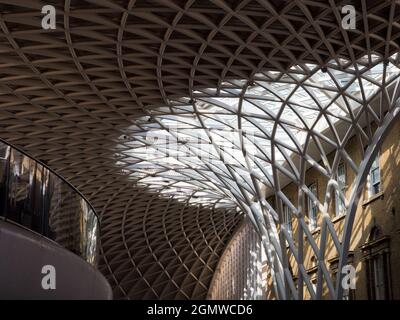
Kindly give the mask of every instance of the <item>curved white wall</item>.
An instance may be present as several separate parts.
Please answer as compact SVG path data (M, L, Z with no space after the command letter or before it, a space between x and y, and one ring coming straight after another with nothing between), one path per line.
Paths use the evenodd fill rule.
M96 269L77 255L63 248L56 243L36 233L12 223L0 220L0 299L112 299L112 292L110 286L102 274ZM42 274L42 268L46 265L54 266L55 272L55 289L49 289L45 290L42 286L42 279L50 273ZM45 281L48 285L51 281Z

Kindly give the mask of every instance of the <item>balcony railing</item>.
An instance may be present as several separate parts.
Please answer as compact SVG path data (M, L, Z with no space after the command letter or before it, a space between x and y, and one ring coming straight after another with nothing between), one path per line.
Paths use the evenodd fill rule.
M80 256L92 265L96 265L98 253L99 221L94 209L81 193L63 178L40 161L36 160L17 148L0 139L0 218L10 220L42 235L56 242L60 245Z

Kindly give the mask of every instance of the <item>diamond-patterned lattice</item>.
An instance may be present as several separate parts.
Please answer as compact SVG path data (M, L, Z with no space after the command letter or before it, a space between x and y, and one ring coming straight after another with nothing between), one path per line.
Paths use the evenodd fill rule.
M0 136L45 162L73 183L88 197L102 217L103 262L102 269L114 286L117 297L145 298L204 297L217 258L239 218L236 207L245 212L260 209L253 202L269 194L285 199L279 191L288 181L299 181L291 155L315 164L324 151L317 139L336 147L349 138L347 132L356 132L364 143L372 140L372 133L358 129L358 120L371 119L379 124L389 106L379 109L378 104L369 105L378 95L395 97L397 76L399 24L399 8L395 1L353 1L357 13L356 30L341 29L341 6L349 3L344 1L279 1L275 0L209 1L112 1L108 0L62 1L0 0L0 73ZM151 133L172 136L189 156L178 163L167 160L161 147L144 147ZM42 30L41 25L41 9L44 4L53 4L57 11L57 30ZM199 151L186 141L199 132L200 145L211 145L209 161L199 161ZM217 152L217 144L225 139L234 144L235 154ZM279 226L279 217L263 201L261 210L268 210ZM234 132L232 140L224 133L207 130L222 128ZM319 167L328 176L335 170L326 165ZM252 159L246 149L261 147ZM383 77L374 76L373 67L382 68ZM254 135L251 141L245 132L250 128ZM284 263L278 269L290 276ZM335 140L326 133L321 134L328 127ZM300 152L305 144L311 152ZM188 223L197 215L199 223ZM335 128L340 122L345 129Z

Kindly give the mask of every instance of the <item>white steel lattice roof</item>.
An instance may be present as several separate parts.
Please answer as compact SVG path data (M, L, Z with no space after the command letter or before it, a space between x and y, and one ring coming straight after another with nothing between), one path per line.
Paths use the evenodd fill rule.
M326 70L322 71L318 66L310 64L293 66L288 73L274 72L257 73L250 84L244 80L227 82L217 95L215 89L208 88L193 94L193 98L182 99L167 107L160 107L153 110L151 116L141 118L144 124L130 127L131 133L120 138L125 140L123 155L135 159L134 163L121 160L118 164L124 167L127 174L141 185L155 189L161 188L163 193L179 196L198 195L193 201L207 203L218 199L227 205L234 201L240 184L249 196L257 196L250 174L266 189L274 189L273 174L286 176L286 182L299 179L299 162L294 160L305 152L305 142L310 134L330 146L336 146L353 127L353 123L364 114L363 105L370 104L371 110L377 107L371 102L381 90L383 80L388 86L399 77L398 56L393 55L386 67L379 56L364 57L359 60L356 68L347 60L341 59L339 67L333 60L326 64ZM338 135L338 140L334 141L332 135ZM314 160L308 153L309 161ZM151 119L152 123L146 124Z
M205 298L216 263L241 215L261 206L271 214L271 220L279 225L279 215L264 199L273 194L290 205L280 190L290 181L301 181L304 168L312 166L328 177L335 170L320 161L331 150L339 150L338 158L345 159L356 172L357 166L343 148L350 136L357 135L363 145L371 141L370 122L380 124L397 94L399 70L399 5L394 1L352 1L357 11L355 30L345 30L340 27L342 1L214 0L206 1L178 0L142 1L127 0L45 1L57 9L57 29L44 31L41 27L41 1L23 0L0 0L0 73L0 137L19 146L57 170L85 194L102 217L102 270L110 281L118 298ZM194 215L197 223L189 223Z

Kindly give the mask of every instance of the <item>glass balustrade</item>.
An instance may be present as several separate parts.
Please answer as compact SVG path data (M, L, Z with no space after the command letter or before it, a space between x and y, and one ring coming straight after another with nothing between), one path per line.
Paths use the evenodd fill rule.
M0 139L0 218L12 221L36 232L56 242L65 248L80 256L92 265L96 265L98 253L99 227L98 218L93 208L85 198L74 187L45 165Z

